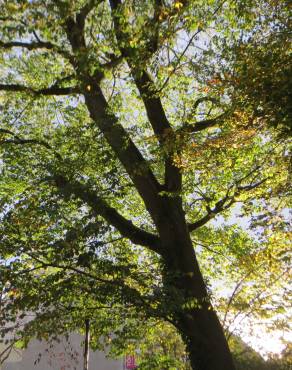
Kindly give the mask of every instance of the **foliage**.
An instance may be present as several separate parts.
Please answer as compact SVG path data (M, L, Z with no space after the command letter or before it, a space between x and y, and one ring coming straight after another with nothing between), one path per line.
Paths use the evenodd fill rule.
M139 369L147 370L154 369L182 369L187 370L191 369L189 362L187 360L187 355L184 343L174 327L168 323L164 322L159 322L149 322L146 326L145 324L140 332L140 338L137 338L135 342L129 343L126 349L126 353L136 353L136 356Z
M174 323L188 346L194 338L181 325L181 317L196 316L201 309L212 313L216 310L229 336L237 332L246 320L266 320L271 330L277 327L287 331L289 255L289 226L285 215L291 193L289 182L291 120L288 39L287 4L283 1L196 1L64 1L12 0L1 5L0 58L1 67L0 180L0 242L1 332L25 343L33 336L46 339L75 330L83 330L85 319L90 319L92 327L92 348L99 348L110 343L117 348L139 337L148 320L161 319ZM246 228L230 224L236 213L250 221ZM164 366L175 366L177 358L166 355ZM188 291L187 286L198 286L202 282L199 294ZM170 351L165 342L156 354ZM204 277L195 263L197 258ZM190 246L187 255L181 251Z
M259 17L257 26L247 34L241 33L240 40L235 48L232 46L231 51L226 45L225 50L225 59L230 60L230 64L231 68L224 68L224 74L220 73L221 84L230 87L234 94L233 98L236 102L238 110L249 112L249 126L268 126L276 128L281 135L291 136L291 132L292 126L291 122L292 116L290 101L291 101L291 65L289 61L291 54L290 40L291 34L291 25L289 19L289 7L286 1L267 1L253 5L254 17Z

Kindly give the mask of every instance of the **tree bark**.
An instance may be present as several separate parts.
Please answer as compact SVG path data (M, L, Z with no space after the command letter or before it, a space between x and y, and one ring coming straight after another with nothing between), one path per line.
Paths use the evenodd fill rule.
M185 219L180 199L170 199L166 200L168 212L163 216L159 231L163 250L167 251L163 257L165 265L164 272L164 283L167 297L174 302L179 302L178 306L174 305L173 320L183 339L186 345L193 370L236 370L233 361L222 327L216 314L211 304L203 277L199 267Z
M177 327L181 334L185 342L191 364L193 370L235 370L232 357L220 323L215 312L205 308L200 309L196 309L181 316L177 321Z
M100 81L89 73L90 57L87 65L84 58L78 58L81 49L83 57L86 46L84 31L85 18L79 13L76 17L68 17L66 23L66 32L76 58L76 71L83 85L88 87L84 92L85 102L91 117L97 125L119 160L125 168L135 187L142 199L157 229L159 236L159 247L155 246L155 251L162 256L165 265L164 274L165 291L169 299L180 304L174 304L171 315L187 346L193 370L235 370L230 351L221 326L216 314L212 308L204 281L195 254L186 222L181 199L178 195L182 190L182 176L180 171L173 163L173 151L168 149L164 137L175 134L165 114L160 98L153 96L154 86L146 71L133 68L131 48L126 48L121 44L129 45L128 35L124 30L117 12L122 4L121 0L111 0L110 3L113 13L116 36L122 54L127 60L137 87L141 95L149 121L158 140L166 155L165 160L165 184L161 185L157 180L149 164L131 138L129 134L119 122L118 118L113 114L100 86ZM167 192L169 196L160 196L162 190ZM194 224L193 228L201 226L203 224ZM122 235L129 236L119 228ZM204 221L211 219L208 214ZM192 308L188 305L193 302ZM148 248L153 250L149 244Z

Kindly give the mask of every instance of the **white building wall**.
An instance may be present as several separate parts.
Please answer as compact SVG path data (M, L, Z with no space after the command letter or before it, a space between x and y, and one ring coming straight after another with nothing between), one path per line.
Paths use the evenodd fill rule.
M61 338L59 343L50 344L44 341L32 340L29 345L28 348L22 351L18 350L13 350L8 358L2 366L1 370L83 370L83 353L84 349L82 345L82 337L77 334L71 334L68 340ZM89 370L123 370L123 359L115 360L107 359L104 352L96 351L95 352L91 351L89 358Z

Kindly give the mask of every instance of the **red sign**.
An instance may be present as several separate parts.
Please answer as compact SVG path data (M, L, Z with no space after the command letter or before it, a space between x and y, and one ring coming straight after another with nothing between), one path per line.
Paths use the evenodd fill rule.
M125 359L125 369L135 369L137 367L135 359L135 356L133 355L127 355Z

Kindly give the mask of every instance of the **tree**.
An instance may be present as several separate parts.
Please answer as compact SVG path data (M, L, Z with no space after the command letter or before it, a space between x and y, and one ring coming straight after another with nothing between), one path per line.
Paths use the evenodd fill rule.
M208 267L203 278L199 265L200 251L195 252L194 245L204 249L204 241L213 242L221 233L214 231L210 221L220 214L226 217L236 202L242 204L245 213L269 218L287 204L288 150L284 139L275 140L268 123L274 118L269 98L265 99L261 110L256 103L260 94L251 95L252 89L246 84L237 89L242 74L239 47L248 45L247 37L264 24L268 35L275 35L275 21L282 25L287 11L285 2L262 1L252 6L249 1L146 1L36 1L15 0L1 5L1 63L3 72L0 85L2 110L1 117L1 230L1 274L5 311L1 321L19 320L20 310L34 311L37 317L24 327L27 334L50 331L49 326L62 333L92 317L87 312L109 308L113 313L112 321L119 320L115 315L123 307L136 312L140 306L145 316L161 317L173 323L185 341L193 370L234 370L233 360L208 287ZM244 249L249 256L259 252L269 260L267 248L261 251L258 243ZM286 262L286 243L277 255L279 271ZM210 274L224 266L223 258L211 262ZM261 11L267 8L273 10L272 17L262 18ZM240 249L234 251L236 264L240 266ZM62 314L63 325L56 324L56 313ZM286 105L287 99L274 99ZM289 117L284 114L285 128ZM262 241L268 242L268 234Z

